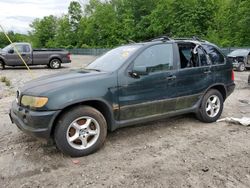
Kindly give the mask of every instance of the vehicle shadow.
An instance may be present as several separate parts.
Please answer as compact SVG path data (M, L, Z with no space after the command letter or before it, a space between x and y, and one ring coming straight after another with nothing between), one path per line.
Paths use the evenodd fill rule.
M32 66L28 67L32 70L39 70L43 69L44 70L45 69L50 70L54 70L67 69L71 67L68 66L63 66L59 69L53 69L49 68L46 66L33 66L35 67ZM14 67L5 67L5 70L23 70L28 69L26 67L22 66L16 66Z

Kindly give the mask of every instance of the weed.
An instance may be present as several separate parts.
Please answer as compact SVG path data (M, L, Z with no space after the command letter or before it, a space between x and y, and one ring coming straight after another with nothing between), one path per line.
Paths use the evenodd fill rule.
M4 76L3 75L0 79L1 82L6 82L7 78Z
M0 79L1 82L5 83L6 86L10 86L11 84L10 80L6 77L4 76L3 75Z

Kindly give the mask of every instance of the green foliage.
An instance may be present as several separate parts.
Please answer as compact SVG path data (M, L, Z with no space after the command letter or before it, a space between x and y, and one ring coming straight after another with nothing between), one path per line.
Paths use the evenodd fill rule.
M12 41L13 42L24 42L22 41L30 42L30 40L27 35L25 35L12 32L14 31L9 31L7 34ZM0 32L0 48L2 48L10 44L10 43L6 37L3 32Z
M46 47L52 47L55 45L54 40L54 38L56 35L58 21L56 17L51 15L50 16L46 16L42 19L35 19L31 25L29 26L33 29L32 30L30 33L30 34L32 41L33 47L39 47L37 48Z
M224 47L231 46L250 46L250 0L153 0L101 0L90 0L88 4L83 7L82 1L71 1L67 14L57 18L53 16L44 17L43 19L37 19L31 24L32 30L30 34L32 42L35 47L85 48L96 47L112 47L134 41L138 42L162 35L167 35L171 37L188 37L197 36L208 40ZM0 40L5 41L4 37L0 34Z
M0 81L4 83L5 83L6 86L10 86L11 84L11 82L7 77L3 76L1 78L0 76Z

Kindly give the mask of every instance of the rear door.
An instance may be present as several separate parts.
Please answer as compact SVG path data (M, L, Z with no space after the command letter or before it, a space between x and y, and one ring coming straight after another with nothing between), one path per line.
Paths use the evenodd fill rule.
M191 65L187 66L181 66L181 59L183 62L183 58L180 58L179 69L179 70L176 76L176 81L177 97L178 97L176 101L176 110L181 110L190 108L194 106L198 101L201 97L203 93L213 82L213 78L211 70L211 62L208 57L206 53L201 46L197 46L195 54L191 51L195 49L193 49L189 50L190 56L189 56L185 59ZM184 54L187 52L182 52L181 48L180 50L180 54ZM190 59L187 58L190 57Z
M131 67L124 73L119 73L118 79L119 91L120 116L120 120L123 121L140 118L145 118L151 116L169 112L175 110L175 76L175 72L173 64L173 48L172 44L158 44L149 47L136 57L132 63L131 61ZM146 67L147 75L142 75L137 78L130 76L129 73L135 66L139 66Z
M232 64L230 63L226 63L227 61L226 57L223 55L217 47L208 44L204 44L203 46L208 54L212 62L212 66L211 70L213 75L214 82L218 83L227 84L231 83L232 81L231 77L232 71Z

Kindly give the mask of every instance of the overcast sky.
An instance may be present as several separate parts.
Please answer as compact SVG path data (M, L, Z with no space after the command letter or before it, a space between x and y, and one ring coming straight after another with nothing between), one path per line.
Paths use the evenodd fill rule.
M67 12L67 9L69 5L71 0L0 0L0 24L7 30L12 30L16 32L25 33L29 30L30 30L29 24L36 18L41 18L52 14L53 15L59 16Z

